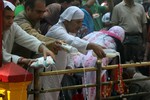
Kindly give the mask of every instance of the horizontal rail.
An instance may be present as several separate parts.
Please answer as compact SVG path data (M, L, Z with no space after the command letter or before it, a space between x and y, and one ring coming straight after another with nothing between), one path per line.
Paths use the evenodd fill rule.
M133 96L137 96L138 95L139 96L146 95L150 94L150 92L138 92L140 93L136 93L124 94L115 96L105 97L107 98L102 98L102 100L114 100L118 98L124 98Z
M85 84L83 85L79 85L67 86L59 88L54 88L42 90L38 91L40 92L34 91L28 91L28 94L34 94L35 92L40 93L53 92L64 90L66 90L71 89L69 90L74 89L84 88L91 87L95 87L97 85L95 84Z
M82 88L95 87L96 87L96 84L82 84L84 85L79 85L67 86L59 88L54 88L42 90L41 90L37 93L41 93L52 92L63 90L73 89ZM150 77L146 78L142 78L136 79L127 79L123 80L125 83L133 81L135 82L136 81L141 81L150 80ZM108 85L113 82L111 81L112 82L109 81L107 82L102 82L102 85ZM28 91L28 94L34 94L36 92L38 91L33 92L35 91ZM114 81L113 84L116 83L118 83L118 81Z
M130 82L134 82L141 81L150 80L150 77L146 77L148 78L144 78L132 79L128 79L122 80L126 83ZM102 82L102 85L110 85L108 84L113 83L114 84L120 82L118 81L108 81L106 82Z
M68 73L72 73L83 72L95 71L98 69L94 67L89 67L91 68L78 68L74 69L60 70L54 71L40 72L39 75L41 76L56 75L64 74ZM150 66L150 62L136 62L138 63L125 64L121 64L121 66L122 68L135 67ZM110 65L102 67L103 70L107 70L114 69L118 67L118 65Z
M125 64L121 64L121 67L124 68L133 67L137 67L150 66L150 62L137 62L135 63ZM110 65L102 67L102 69L109 70L110 69L114 69L118 67L118 65Z
M77 73L84 72L95 71L98 69L96 68L93 67L89 68L80 68L72 69L60 70L54 71L40 72L39 75L42 76L55 75L65 74L70 73Z

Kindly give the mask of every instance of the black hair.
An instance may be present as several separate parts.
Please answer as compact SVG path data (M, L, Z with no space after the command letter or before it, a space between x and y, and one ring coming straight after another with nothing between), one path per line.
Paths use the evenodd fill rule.
M116 38L111 36L114 40L116 44L116 51L120 53L121 61L122 65L123 64L125 63L124 52L124 47L120 40L119 40ZM117 62L118 61L120 60L117 60ZM119 59L119 57L117 58ZM118 62L118 63L119 63L120 62Z
M65 2L70 3L74 1L75 0L58 0L58 3L64 3Z
M2 15L4 16L6 10L12 11L12 9L8 6L6 6L3 10Z
M3 9L6 10L11 10L12 12L12 9L8 6L7 6Z
M143 5L145 12L147 12L150 6L150 3L149 2L145 2L141 5Z
M46 1L44 0L26 0L25 3L25 10L27 7L34 8L35 7L35 3L38 1L40 1L46 3Z
M47 6L50 4L58 2L55 0L45 0L46 2L46 6Z

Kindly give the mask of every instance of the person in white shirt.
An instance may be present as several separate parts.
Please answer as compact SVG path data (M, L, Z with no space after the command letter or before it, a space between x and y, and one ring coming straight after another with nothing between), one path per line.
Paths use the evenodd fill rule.
M92 50L96 53L99 58L105 57L105 53L103 51L101 46L93 43L88 43L90 42L86 41L72 35L75 35L81 27L82 25L82 21L84 17L84 15L83 11L78 8L79 7L72 6L70 7L68 7L60 16L60 18L57 24L51 27L47 33L46 36L54 38L63 40L70 45L77 48L80 52L84 53L88 50Z
M88 49L89 50L93 50L98 57L101 58L105 57L105 53L104 53L102 48L101 46L94 43L90 43L87 41L81 39L75 36L78 31L82 26L82 22L84 17L84 14L82 10L77 7L73 6L70 7L68 7L60 16L60 18L58 22L58 23L51 27L47 33L46 36L51 37L57 39L63 40L68 44L78 49L78 51L82 53L86 53ZM62 53L58 56L56 56L56 62L58 62L58 64L56 67L58 70L60 67L61 66L67 66L66 64L67 62L67 55L63 53ZM55 97L59 95L57 95L55 94L54 98L50 98L50 93L48 94L47 92L47 95L44 95L43 93L42 100L57 100L59 99ZM46 88L51 87L44 83L43 88ZM54 81L55 85L59 82ZM58 78L61 82L61 78L59 77ZM45 81L47 80L45 79L44 79ZM47 83L46 81L45 83ZM61 60L58 60L59 59Z
M23 46L31 50L39 53L43 53L45 60L47 55L51 56L54 60L55 58L55 57L54 53L47 48L43 43L33 36L30 35L23 30L22 29L22 28L15 23L14 22L14 14L15 6L11 3L7 1L4 1L4 9L3 20L3 24L2 37L3 35L2 42L2 49L3 63L12 62L16 63L17 64L21 64L30 65L36 59L31 59L20 57L21 56L11 54L14 42L18 43L18 44Z

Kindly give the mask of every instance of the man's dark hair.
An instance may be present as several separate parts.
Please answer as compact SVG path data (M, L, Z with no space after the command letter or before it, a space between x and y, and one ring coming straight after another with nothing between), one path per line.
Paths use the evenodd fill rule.
M34 8L35 7L35 3L38 1L40 1L46 3L46 1L44 0L26 0L25 3L25 10L27 7Z
M12 12L12 9L8 6L7 6L3 9L6 10L11 10Z
M7 5L4 9L2 15L3 13L3 17L4 15L6 10L12 11L13 10L9 7Z
M65 2L70 3L74 1L75 0L58 0L58 3L64 3Z
M46 6L50 5L48 4L56 3L58 1L56 0L46 0Z

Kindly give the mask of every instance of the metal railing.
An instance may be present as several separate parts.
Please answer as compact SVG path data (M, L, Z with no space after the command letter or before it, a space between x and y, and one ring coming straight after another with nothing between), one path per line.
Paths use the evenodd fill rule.
M138 93L128 94L113 96L105 98L101 98L100 93L101 95L101 85L108 85L112 83L112 81L102 82L101 81L101 77L100 79L101 74L101 70L105 69L106 70L110 70L114 69L118 67L118 65L110 65L102 67L101 66L101 60L97 60L96 64L97 66L98 67L84 68L71 69L61 70L52 71L42 72L38 72L40 71L36 69L34 73L34 75L37 77L34 77L34 91L28 91L29 94L34 94L34 100L39 100L39 94L42 93L58 91L62 90L73 89L81 88L96 87L96 100L106 100L110 99L109 100L117 98L121 98L131 96L142 95L149 94L149 92L142 92ZM96 84L85 84L79 85L67 86L59 88L54 88L42 90L38 87L40 87L39 81L39 77L42 76L58 75L70 73L85 72L89 72L91 71L96 71ZM150 66L150 62L139 62L135 63L127 64L122 64L121 66L122 68L135 67ZM134 79L130 79L122 80L126 83L127 82L134 81L138 81L149 80L150 78L150 77L146 78ZM113 83L118 83L118 81L113 81Z

